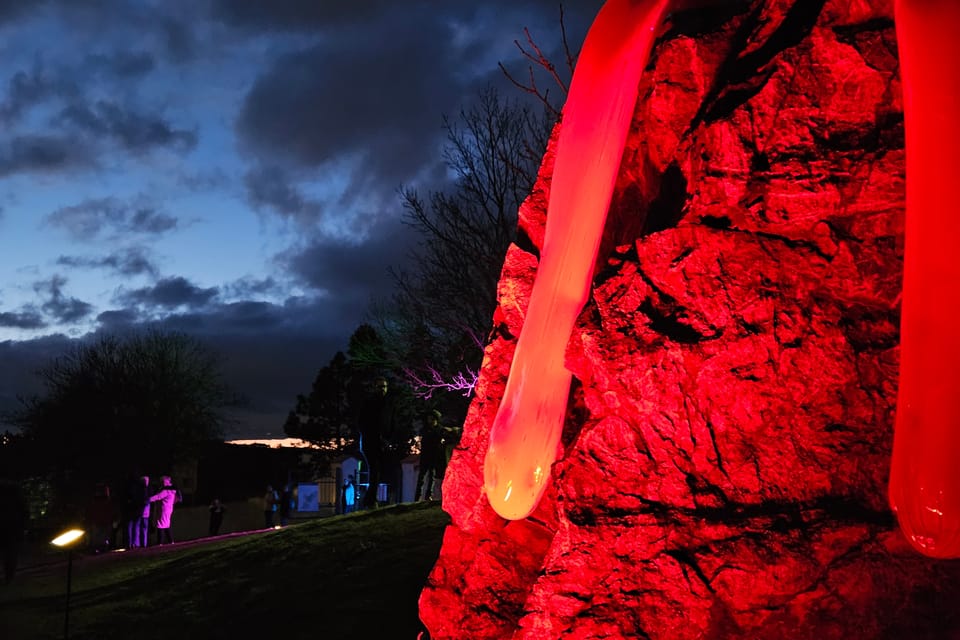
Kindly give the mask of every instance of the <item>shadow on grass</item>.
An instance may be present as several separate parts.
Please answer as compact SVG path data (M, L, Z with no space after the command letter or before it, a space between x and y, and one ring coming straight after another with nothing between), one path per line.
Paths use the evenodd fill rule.
M419 594L438 555L444 529L449 519L436 504L398 505L374 511L316 520L278 530L151 550L78 559L74 561L69 634L74 640L124 638L176 640L265 637L302 638L415 638L422 628L416 611ZM21 640L62 638L66 567L62 563L44 575L21 575L10 585L0 588L0 637Z

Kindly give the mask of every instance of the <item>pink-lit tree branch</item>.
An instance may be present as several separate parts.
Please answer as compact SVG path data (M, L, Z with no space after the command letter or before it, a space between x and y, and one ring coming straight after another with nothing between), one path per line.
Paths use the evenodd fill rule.
M471 396L475 387L478 377L478 372L468 368L464 371L459 371L447 378L439 371L432 367L428 367L426 377L409 368L403 368L404 375L409 383L415 396L424 399L431 399L434 393L438 391L458 392L465 397Z

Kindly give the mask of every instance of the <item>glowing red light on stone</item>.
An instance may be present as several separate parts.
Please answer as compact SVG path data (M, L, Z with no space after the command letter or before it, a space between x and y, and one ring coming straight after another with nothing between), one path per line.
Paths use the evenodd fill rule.
M901 363L889 497L906 537L919 552L940 558L960 556L960 388L957 373L960 362L960 335L955 324L960 313L960 254L960 207L956 205L960 173L956 169L960 138L960 3L956 0L896 0L895 13L905 111L907 193L903 292L901 310Z
M550 191L546 231L538 271L501 404L493 424L484 465L485 490L491 505L505 519L519 519L531 514L542 496L557 453L572 375L564 368L564 353L576 319L588 296L592 271L636 102L639 81L660 22L668 4L667 0L609 0L602 8L586 36L564 109Z

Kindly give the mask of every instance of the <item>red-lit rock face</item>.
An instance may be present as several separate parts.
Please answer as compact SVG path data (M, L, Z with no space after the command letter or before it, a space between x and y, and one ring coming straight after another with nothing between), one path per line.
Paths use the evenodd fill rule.
M575 377L563 440L564 450L545 498L530 519L507 523L492 512L482 493L483 457L536 267L536 257L515 247L505 262L497 324L461 443L444 484L444 506L454 520L421 603L421 615L434 638L939 638L960 636L960 563L925 560L907 547L885 503L897 379L898 310L903 247L904 167L902 112L891 2L799 0L744 4L679 16L653 53L614 197L591 297L573 332L565 361ZM521 229L536 247L542 242L547 179L542 179L521 213ZM552 158L549 151L541 175L550 176Z

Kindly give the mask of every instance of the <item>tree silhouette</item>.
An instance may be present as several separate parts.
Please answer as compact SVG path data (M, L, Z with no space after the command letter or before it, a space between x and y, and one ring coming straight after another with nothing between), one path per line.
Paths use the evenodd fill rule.
M12 418L31 442L44 453L44 472L51 473L61 497L87 490L95 481L117 482L132 471L165 471L194 455L202 442L219 436L222 420L220 409L227 405L228 396L216 355L196 340L182 334L155 331L122 337L106 336L93 343L82 344L49 362L38 373L46 390L46 394L22 400L23 406Z
M401 458L410 451L413 440L413 418L416 404L408 387L401 383L401 373L396 362L389 356L388 349L378 331L369 324L362 324L351 334L347 355L339 351L328 364L319 370L308 395L298 395L295 408L289 413L283 430L288 436L304 439L319 446L314 456L315 471L319 472L338 456L356 448L364 403L368 400L375 380L381 376L389 380L391 397L397 408L398 430L390 435L389 448Z
M348 397L348 386L353 372L343 352L338 352L331 361L318 372L308 395L298 395L295 407L289 414L283 429L288 436L306 440L337 453L344 451L353 440L353 417Z

